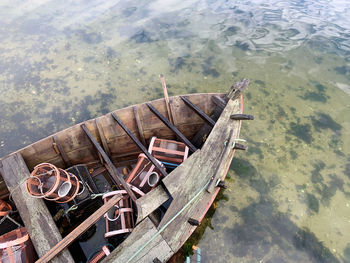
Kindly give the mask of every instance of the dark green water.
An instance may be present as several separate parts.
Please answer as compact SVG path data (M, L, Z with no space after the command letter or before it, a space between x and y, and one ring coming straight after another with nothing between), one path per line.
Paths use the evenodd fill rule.
M215 213L204 222L200 233L201 239L196 241L202 249L203 262L350 262L350 11L350 4L346 1L279 1L170 1L1 1L0 9L0 157L62 129L121 107L162 97L159 74L164 72L170 95L199 92L225 92L232 83L245 77L252 81L245 95L245 112L256 116L255 121L243 123L241 137L247 140L248 152L238 152L229 172L228 189L221 193Z

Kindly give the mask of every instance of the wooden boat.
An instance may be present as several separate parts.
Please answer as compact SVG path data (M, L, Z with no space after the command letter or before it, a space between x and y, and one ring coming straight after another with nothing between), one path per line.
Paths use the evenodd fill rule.
M120 201L120 194L109 200L63 238L47 206L50 202L31 197L27 192L26 181L37 164L48 163L63 169L80 164L86 165L92 178L102 174L118 189L125 189L125 193L130 194L135 218L132 232L125 236L123 242L109 254L101 250L102 257L108 254L102 262L166 262L174 253L178 251L200 223L224 183L225 177L231 163L235 149L246 149L238 143L241 123L245 119L253 119L250 115L243 115L243 100L241 92L249 83L246 79L232 86L228 93L193 94L162 99L121 109L97 118L75 125L17 151L1 159L0 170L3 179L0 189L2 199L6 199L10 193L32 241L40 262L74 262L74 249L68 250L67 247ZM169 173L161 167L162 180L156 187L141 197L136 194L126 182L122 172L128 167L134 167L139 153L149 154L145 148L153 137L179 141L187 145L189 149L189 157Z

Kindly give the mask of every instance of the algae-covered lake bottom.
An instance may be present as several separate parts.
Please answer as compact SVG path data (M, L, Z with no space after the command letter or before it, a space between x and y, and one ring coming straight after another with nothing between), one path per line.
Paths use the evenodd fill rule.
M254 1L189 1L178 3L174 1L120 2L104 1L77 3L68 1L62 4L51 1L20 2L15 5L12 1L0 3L0 11L0 157L71 125L126 106L162 97L159 73L165 74L169 95L200 92L225 92L236 81L247 78L252 82L244 95L244 112L255 116L255 120L243 123L241 135L249 149L245 152L236 152L227 180L227 189L221 192L209 213L187 245L197 244L202 249L202 262L350 262L350 56L350 7L346 1L304 1L284 2L275 0L266 2Z

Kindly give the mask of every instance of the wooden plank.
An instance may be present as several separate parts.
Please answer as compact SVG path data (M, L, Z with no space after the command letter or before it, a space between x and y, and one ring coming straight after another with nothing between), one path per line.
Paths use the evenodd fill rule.
M246 89L250 82L249 81L249 80L244 78L242 81L234 83L230 89L227 95L228 98L232 100L234 100L238 98L245 89Z
M189 147L192 152L195 152L197 149L182 133L164 117L151 103L146 103L146 104L149 108L162 122L178 136L182 142L183 142Z
M197 147L200 148L205 142L212 129L212 127L206 123L204 123L202 127L199 130L194 136L192 140L193 144ZM210 118L216 121L218 120L222 112L221 106L220 108L219 106L215 108L210 116Z
M160 76L163 91L164 95L164 99L166 106L169 119L172 124L175 125L174 119L173 116L172 108L170 107L170 103L167 90L165 81L164 76L162 73Z
M212 98L213 102L222 110L225 108L228 101L228 98L226 96L223 98L219 97L221 96L215 95Z
M63 250L69 246L70 244L87 230L101 218L102 216L122 199L122 195L115 195L107 202L97 210L82 223L77 227L70 233L61 241L57 244L46 254L37 260L36 263L46 263L50 261L51 260Z
M218 178L222 179L226 174L233 157L233 149L230 147L235 138L239 137L240 121L230 120L230 115L234 113L240 113L240 101L236 100L234 101L230 100L201 150L199 150L188 158L184 163L163 179L163 183L173 197L173 200L157 229L161 229L166 223L170 221L179 210L209 181L213 174L216 174L214 181ZM201 221L205 213L219 190L214 184L215 192L209 193L205 191L163 231L161 235L173 251L177 251L197 227L187 223L189 218ZM230 130L233 130L232 137L228 145L228 149L221 155L224 148L224 143L230 135Z
M55 135L52 137L54 142L54 147L56 146L60 155L61 156L64 163L66 167L70 167L71 165L71 163L69 159L60 142L58 139L57 135Z
M6 157L1 161L3 165L1 172L2 176L6 183L22 219L31 239L37 253L39 257L45 255L56 244L62 240L60 233L55 224L43 200L31 197L27 192L25 180L29 177L30 173L20 153L15 153ZM65 250L55 258L52 262L74 262L68 250Z
M188 99L184 96L180 96L183 101L192 109L204 120L211 126L214 127L215 123L216 122L207 115L200 109L195 105Z
M164 167L160 166L160 165L157 161L148 151L135 136L131 132L121 120L115 113L112 113L113 118L115 119L122 128L128 135L136 144L147 157L157 168L162 174L164 177L168 175L167 174Z
M212 118L215 122L220 116L222 111L226 106L227 103L229 99L234 100L242 93L249 84L249 80L245 79L244 78L241 82L237 82L231 86L231 87L226 95L222 98L221 98L217 95L213 95L212 99L217 106L214 110L210 116L210 118ZM197 147L199 148L202 146L212 129L213 128L206 123L205 123L201 129L195 135L192 140L193 144Z
M136 201L138 215L137 218L137 224L150 214L170 198L161 185L160 185L148 193L137 200Z
M160 235L159 235L149 244L132 260L128 261L134 254L140 248L147 242L157 233L157 229L150 219L147 217L138 225L137 225L133 231L124 242L117 247L111 254L102 261L102 263L114 263L127 262L148 263L153 262L154 259L157 258L162 262L166 262L172 255L174 253L168 245Z
M107 140L104 133L103 129L98 118L96 118L95 121L99 136L100 136L103 148L107 155L108 156L110 157L111 156L108 146Z
M141 141L146 148L146 141L144 136L144 132L142 126L142 125L138 111L138 110L137 106L133 106L134 115L135 119L139 134Z
M84 131L88 137L99 153L100 153L106 164L106 167L112 179L115 183L116 185L121 186L125 189L133 201L136 201L137 198L133 192L127 184L123 178L123 176L119 173L114 165L97 141L86 126L85 124L81 124L81 126Z

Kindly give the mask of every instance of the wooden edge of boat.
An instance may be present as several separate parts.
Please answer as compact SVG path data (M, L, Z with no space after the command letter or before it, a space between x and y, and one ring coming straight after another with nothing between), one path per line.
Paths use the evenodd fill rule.
M130 262L166 262L173 254L177 252L197 227L197 225L189 222L196 222L200 223L213 202L220 189L215 182L224 180L231 163L235 151L234 145L239 136L241 124L242 120L233 120L229 118L233 114L241 114L243 111L243 99L241 95L238 100L230 100L227 104L219 119L207 139L202 149L198 150L164 179L163 183L173 198L171 203L160 224L156 226L149 217L145 217L136 227L124 242L119 246L106 258L102 261L103 263ZM210 181L214 182L208 188L208 185ZM193 197L198 194L197 198L193 200ZM182 211L185 206L187 208Z
M80 127L82 123L79 123L65 129L40 140L14 152L21 154L30 171L33 170L34 166L42 162L48 162L53 164L58 167L62 168L77 164L86 163L92 165L99 162L100 160L93 146ZM120 127L115 122L112 117L111 112L101 116L84 122L96 139L102 146L113 162L122 163L130 158L136 159L140 151ZM152 135L160 137L175 138L172 132L155 116L150 111L145 103L143 103L112 111L117 114L141 142L146 143ZM174 96L169 99L172 104L173 114L177 121L177 127L185 136L192 137L195 130L205 122L183 103L180 96ZM199 93L184 95L197 105L208 115L216 105L211 98L215 96L224 97L223 93ZM167 110L163 98L149 102L165 116L167 116ZM6 185L0 173L0 196L5 199L9 194L6 188ZM2 160L9 156L5 156L0 159L0 165Z
M160 196L158 204L149 206L145 201L149 201L152 195L136 204L140 211L145 212L134 230L126 240L106 258L104 262L135 262L151 262L157 259L163 262L179 249L195 229L193 225L186 223L189 218L201 221L218 192L216 181L220 178L224 178L233 156L234 148L227 150L227 143L234 144L235 140L239 135L241 121L229 119L231 114L241 112L242 96L240 100L229 100L220 117L210 134L201 150L197 150L194 154L164 179L162 184L165 188L157 187ZM83 131L80 123L28 146L9 155L0 160L0 171L11 193L31 237L40 258L51 248L61 240L61 236L46 207L43 200L30 198L25 190L24 181L29 175L29 169L42 162L50 162L60 167L82 163L91 164L102 160ZM140 139L148 140L153 136L161 136L169 139L175 137L168 129L164 128L164 124L148 110L148 104L144 103L118 110L95 119L84 122L88 129L114 160L121 160L132 155L127 153L138 153L139 151L125 133L113 120L112 113L117 114ZM197 130L203 125L204 121L186 107L180 96L170 98L174 111L172 116L176 119L177 127L185 136L192 137ZM199 104L207 115L215 108L212 98L216 96L223 98L225 94L213 93L187 95L194 104ZM157 227L147 215L161 204L165 198L164 191L171 194L173 199L163 219ZM167 109L163 98L151 102L158 111L167 117ZM74 262L68 250L65 250L51 262ZM130 260L130 253L135 253L141 242L146 240L151 235L152 240ZM204 185L207 191L198 193L201 197L197 199L190 205L185 203ZM186 210L175 216L176 212L185 206ZM137 111L140 115L134 116Z

